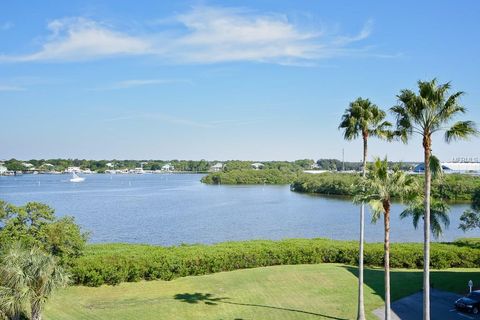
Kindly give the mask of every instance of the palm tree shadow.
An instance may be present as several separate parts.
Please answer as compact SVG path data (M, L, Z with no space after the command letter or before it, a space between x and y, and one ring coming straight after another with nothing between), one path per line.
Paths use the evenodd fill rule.
M203 302L204 304L212 306L217 305L220 303L235 305L244 306L266 308L306 314L321 317L328 319L341 320L347 320L347 319L335 317L323 314L306 311L297 309L289 308L285 308L273 306L238 302L228 301L231 298L225 297L215 297L210 293L201 293L198 292L194 293L188 293L178 294L174 295L174 299L183 302L191 304L197 304Z
M474 276L475 272L469 271L457 271L435 270L432 269L430 273L430 287L436 289L462 294L466 294L468 290L467 282ZM414 294L422 290L423 282L423 272L419 270L396 270L391 273L391 300L394 301L409 295ZM379 268L364 268L364 284L372 289L374 293L384 300L384 270ZM358 267L350 266L341 266L344 268L357 277L358 277Z

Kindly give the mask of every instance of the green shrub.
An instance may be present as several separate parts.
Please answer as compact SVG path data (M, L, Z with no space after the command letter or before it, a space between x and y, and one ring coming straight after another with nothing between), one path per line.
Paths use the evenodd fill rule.
M297 175L296 171L277 169L264 169L260 170L244 169L238 169L229 171L212 173L205 176L201 179L202 182L208 184L228 184L232 185L237 184L290 184L296 179Z
M340 263L355 265L358 261L358 243L353 241L340 241L325 239L288 239L290 240L274 241L261 240L238 242L229 242L212 245L186 245L171 247L125 244L100 244L87 246L85 255L77 259L71 270L75 284L98 286L104 284L116 285L120 282L157 279L166 280L187 276L208 274L217 272L248 268L277 265L328 263ZM431 267L437 269L456 267L477 267L480 263L480 250L475 239L450 243L431 243ZM423 245L419 243L392 243L390 261L392 268L423 268ZM367 243L365 247L365 265L382 267L384 258L383 243Z

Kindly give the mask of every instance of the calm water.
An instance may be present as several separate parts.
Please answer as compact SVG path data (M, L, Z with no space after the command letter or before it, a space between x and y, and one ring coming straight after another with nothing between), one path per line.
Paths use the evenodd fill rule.
M86 181L82 183L70 183L70 175L26 175L18 177L0 177L0 198L18 205L30 201L44 202L54 207L59 215L73 215L83 228L91 232L91 242L122 242L170 245L184 243L212 243L230 240L328 237L336 239L358 239L358 207L353 206L349 200L292 193L287 186L210 186L199 183L201 175L187 174L155 175L86 175ZM391 241L422 241L422 231L414 229L410 220L400 220L398 216L401 209L401 205L394 205L392 213ZM480 236L480 231L464 233L458 229L459 217L468 205L453 205L451 213L451 225L440 240L450 241L463 236ZM366 241L383 241L383 224L380 220L376 225L369 224L371 214L367 213Z

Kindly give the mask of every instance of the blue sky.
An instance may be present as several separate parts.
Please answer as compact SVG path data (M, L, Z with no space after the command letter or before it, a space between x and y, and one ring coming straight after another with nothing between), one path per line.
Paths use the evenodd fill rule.
M292 160L302 158L340 158L344 147L346 160L359 160L361 156L361 141L345 142L337 128L340 117L350 101L359 96L367 97L386 110L396 103L395 95L403 88L415 89L416 81L437 77L440 82L452 81L453 89L468 92L461 102L469 109L467 118L480 122L480 93L478 81L480 48L478 15L480 4L476 1L403 1L399 3L372 1L119 1L14 1L0 3L0 109L2 120L0 128L0 159L14 157L23 159L61 157L73 158L218 159ZM371 139L370 155L387 156L393 160L420 160L422 155L418 138L407 145L378 142ZM479 157L480 139L446 145L439 136L434 138L433 152L443 160L459 157Z

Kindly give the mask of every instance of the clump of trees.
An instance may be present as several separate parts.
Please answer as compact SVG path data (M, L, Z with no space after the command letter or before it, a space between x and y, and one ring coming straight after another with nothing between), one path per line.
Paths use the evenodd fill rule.
M320 174L300 174L291 185L292 190L299 192L310 193L315 193L329 195L333 195L354 196L355 186L359 181L361 177L359 173L339 173L329 172ZM433 179L431 192L432 198L448 201L454 201L473 200L473 194L480 186L480 177L458 174L443 175L442 179ZM423 175L416 175L412 177L418 181L419 185L423 186ZM390 170L398 167L394 164L389 166Z
M270 169L256 170L240 170L236 170L221 172L211 173L205 176L201 180L202 182L208 184L278 184L291 184L297 177L297 173L287 170Z
M77 258L82 255L87 241L88 234L82 231L72 217L56 217L53 209L43 203L30 202L22 206L16 206L0 200L0 318L12 319L29 318L33 320L40 320L43 307L49 296L58 288L67 285L70 280L66 269L71 269Z

